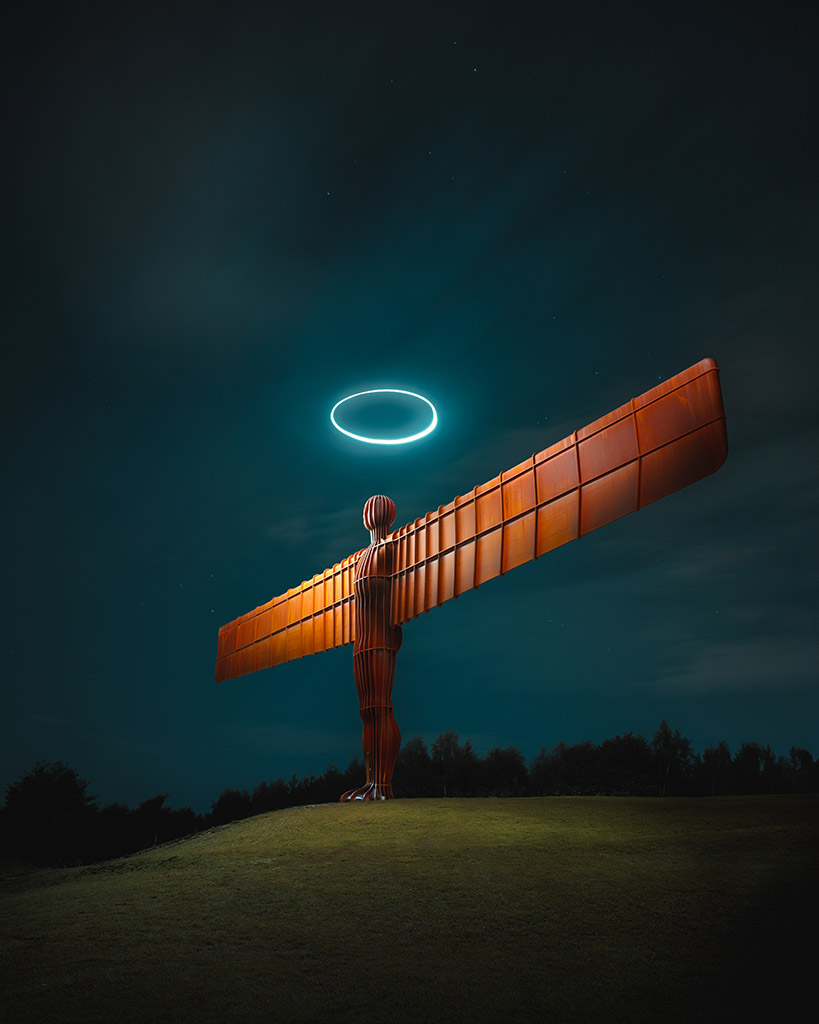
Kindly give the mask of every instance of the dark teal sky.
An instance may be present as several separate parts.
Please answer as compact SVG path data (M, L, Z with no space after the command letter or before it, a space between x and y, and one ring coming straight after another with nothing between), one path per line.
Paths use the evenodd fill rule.
M391 495L401 524L472 488L707 355L720 362L730 454L719 474L406 625L393 698L404 739L454 729L480 751L516 743L529 757L554 744L655 729L664 716L700 749L721 739L819 750L816 615L816 86L808 4L708 3L630 5L166 4L127 13L105 5L23 5L6 17L4 252L6 646L0 718L0 784L11 783L39 759L67 759L105 804L170 793L169 803L204 810L223 788L345 764L361 750L350 647L217 686L213 681L217 627L367 544L360 508L372 492ZM440 429L416 446L365 448L331 430L328 410L343 395L377 386L421 391L438 405Z

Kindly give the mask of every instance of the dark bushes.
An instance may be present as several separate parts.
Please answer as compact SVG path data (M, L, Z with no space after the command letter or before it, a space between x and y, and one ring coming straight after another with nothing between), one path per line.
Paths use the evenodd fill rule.
M400 750L394 776L394 791L402 797L499 797L568 795L703 796L819 792L819 764L805 749L792 747L786 758L754 742L743 743L733 757L726 743L708 747L702 755L693 752L690 741L663 721L651 741L630 732L596 744L589 741L543 749L528 764L518 747L494 748L481 758L467 739L463 744L451 729L438 736L429 749L421 738L410 739ZM285 807L338 801L340 794L364 782L364 766L355 758L343 773L331 763L322 775L260 782L253 791L226 788L212 804L209 815L196 814L190 807L175 809L164 806L168 794L159 794L130 809L119 803L100 808L87 791L88 783L66 764L41 762L7 789L5 808L0 808L0 852L8 861L38 866L69 866L122 856L211 827Z

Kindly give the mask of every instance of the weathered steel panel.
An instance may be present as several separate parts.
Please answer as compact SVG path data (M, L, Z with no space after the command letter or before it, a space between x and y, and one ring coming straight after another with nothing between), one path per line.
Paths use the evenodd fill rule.
M272 653L272 638L268 636L254 645L254 671L256 671L273 666Z
M272 631L272 608L266 608L262 611L254 618L255 627L254 640L258 641L270 635Z
M481 534L501 524L503 520L503 513L499 478L495 478L495 480L478 489L476 497L476 511L477 533Z
M455 513L453 505L443 507L440 522L440 549L443 551L453 548L456 542L456 530Z
M644 506L665 496L716 471L723 463L727 455L727 440L722 420L716 420L643 457L641 461L640 506Z
M438 595L439 575L439 557L434 557L427 562L426 569L426 586L424 600L424 611L428 611L429 609L438 605L439 601Z
M476 532L475 495L474 491L462 498L456 499L456 543L475 537Z
M529 512L524 515L504 524L502 571L504 573L528 561L532 560L535 556L535 533L536 517L535 512Z
M474 588L475 584L475 538L469 541L459 545L456 550L456 596Z
M455 566L456 554L454 548L444 552L440 557L439 570L439 591L438 604L456 596L455 583Z
M579 458L581 474L584 481L593 480L638 458L637 436L633 416L630 410L625 417L606 426L585 439L579 441Z
M502 501L503 521L505 522L533 509L536 503L534 467L532 462L523 470L502 483Z
M537 507L536 558L579 537L579 491L575 490L544 505Z
M254 642L255 638L255 621L253 617L240 623L238 627L237 636L237 648L241 649Z
M638 464L636 460L582 486L580 494L580 534L584 535L638 509Z
M576 445L565 446L565 442L561 442L560 450L553 453L551 448L535 456L535 468L537 484L537 502L540 506L570 491L578 486L578 468Z
M477 536L475 582L476 587L483 583L500 575L501 566L502 530L500 527Z

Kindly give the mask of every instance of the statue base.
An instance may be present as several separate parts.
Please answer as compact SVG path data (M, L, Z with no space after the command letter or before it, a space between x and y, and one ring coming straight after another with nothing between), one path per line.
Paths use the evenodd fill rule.
M362 787L345 792L339 799L339 802L360 801L381 801L394 798L392 786L372 782Z

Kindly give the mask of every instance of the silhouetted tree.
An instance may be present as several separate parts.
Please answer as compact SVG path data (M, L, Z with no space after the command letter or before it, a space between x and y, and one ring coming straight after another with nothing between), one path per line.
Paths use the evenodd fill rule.
M482 775L481 795L507 797L524 796L529 794L529 778L526 763L522 752L516 747L512 746L508 748L494 748L489 751L484 759Z
M401 797L427 797L438 795L433 776L433 763L425 743L421 738L414 738L405 743L399 752L395 770L393 783L396 794Z
M598 793L608 795L647 795L652 792L654 763L651 749L646 739L629 732L604 741L600 746L596 781Z
M819 780L817 776L817 768L819 763L815 762L810 752L802 748L790 747L787 769L790 776L792 792L803 793L816 791Z
M787 774L786 763L784 759L776 756L770 746L764 746L762 750L761 760L762 792L766 794L782 793L787 791Z
M137 849L145 849L162 841L169 809L164 807L168 794L160 794L141 802L132 814L134 837L137 844Z
M458 734L450 729L438 736L432 745L432 753L433 775L438 795L453 797L476 796L479 784L479 760L469 740L461 747L458 741Z
M160 794L140 803L136 809L131 812L133 835L137 849L143 849L189 835L201 828L204 822L190 807L174 809L164 806L169 794Z
M219 825L246 818L252 814L252 797L248 791L226 788L212 804L209 819L210 825Z
M725 741L719 741L717 746L709 745L705 750L700 761L700 772L702 779L702 785L699 791L711 796L721 795L727 791L730 783L732 759L729 747Z
M289 806L301 806L312 802L310 798L310 794L315 783L316 777L311 774L303 779L299 779L294 772L288 784L289 794Z
M324 773L315 779L307 794L309 803L330 803L337 802L344 791L343 784L344 777L335 764L329 763Z
M540 752L530 761L529 770L530 790L533 796L553 795L551 765L549 752L545 747L541 747Z
M766 792L771 793L776 792L780 776L784 779L786 773L784 764L779 768L776 757L770 747L763 747L752 740L742 744L734 758L732 766L732 780L734 792L741 795L750 795Z
M659 795L664 796L683 792L692 774L693 766L692 750L690 741L681 735L678 729L672 731L666 720L663 719L651 742L651 749L655 759L657 772L657 785Z
M51 763L39 760L33 769L7 788L5 806L4 824L8 834L8 848L31 864L54 866L74 865L82 862L91 852L94 818L98 810L95 799L86 793L88 782L79 778L77 772L62 761Z
M131 812L125 804L115 803L103 807L96 816L94 832L92 859L96 861L109 859L133 852L133 842L131 826Z
M460 795L473 797L478 795L481 778L482 763L472 745L471 740L467 739L459 749L455 782L455 791L451 794L454 796L458 790Z
M169 810L167 818L166 830L163 837L163 842L187 836L202 830L205 824L203 816L198 814L188 805L181 808L174 808Z
M283 779L279 778L272 782L262 782L255 787L251 799L251 814L255 815L291 806L290 799L290 789Z
M530 785L534 794L541 795L593 795L599 792L600 758L600 749L588 740L571 746L562 741L547 752L544 747L533 761L530 773Z
M364 765L357 757L353 757L344 773L342 783L342 791L345 792L351 789L360 787L362 785L364 776Z

